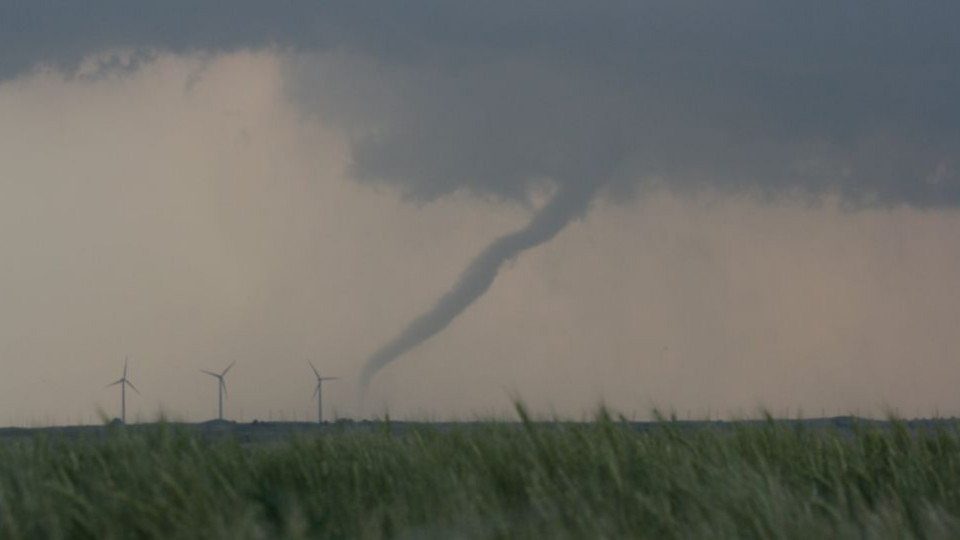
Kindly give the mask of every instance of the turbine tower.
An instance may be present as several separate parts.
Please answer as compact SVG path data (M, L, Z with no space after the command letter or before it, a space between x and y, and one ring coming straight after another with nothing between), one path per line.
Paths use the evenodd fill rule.
M126 424L125 413L125 391L127 386L130 386L138 395L142 395L134 385L127 377L127 369L128 359L126 356L125 358L122 377L116 381L105 386L104 389L117 385L121 385L121 423Z
M201 369L200 371L218 379L219 401L218 399L219 409L219 414L218 419L223 421L223 399L226 394L226 387L224 377L230 370L236 362L232 362L229 366L220 373L217 373Z
M312 362L308 362L314 373L316 375L317 383L314 394L317 398L318 404L318 424L323 423L322 406L322 383L326 380L338 380L340 377L322 377L318 371L313 365Z

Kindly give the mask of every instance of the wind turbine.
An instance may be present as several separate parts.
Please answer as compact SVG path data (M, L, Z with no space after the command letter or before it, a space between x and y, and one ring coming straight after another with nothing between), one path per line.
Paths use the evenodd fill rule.
M318 424L322 423L323 419L322 410L322 383L326 380L338 380L340 377L322 377L318 371L309 360L308 362L316 376L317 382L314 394L317 398L318 404Z
M130 386L138 395L142 395L139 391L127 377L127 370L128 358L125 357L123 372L122 377L118 380L105 386L104 389L117 385L121 385L121 423L125 425L125 391L127 386Z
M236 362L232 362L229 366L220 373L217 373L201 369L200 371L216 378L219 380L218 388L219 390L219 420L223 420L223 399L226 394L226 387L224 377Z

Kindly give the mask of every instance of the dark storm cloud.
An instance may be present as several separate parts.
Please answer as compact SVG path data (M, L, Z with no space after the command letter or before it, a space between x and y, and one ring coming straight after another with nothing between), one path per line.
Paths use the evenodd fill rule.
M463 187L510 198L523 196L532 181L546 176L557 182L615 182L625 188L651 181L682 189L708 185L775 195L787 190L814 194L836 192L852 204L954 205L960 196L956 157L960 131L960 39L943 23L960 9L852 3L845 7L815 2L802 5L737 2L718 4L672 2L575 10L543 10L543 18L519 16L515 25L477 15L478 27L487 24L488 45L464 27L464 38L407 45L394 38L380 37L339 70L318 70L304 92L330 119L371 105L350 101L371 83L398 91L385 94L380 114L353 141L358 177L395 183L414 197L430 198ZM362 113L342 118L344 127L355 128Z
M952 25L960 16L957 2L831 1L554 1L194 2L134 3L118 1L88 3L41 1L0 3L0 81L45 64L70 72L87 55L124 49L146 54L218 52L269 47L292 53L318 53L319 58L337 55L346 66L310 74L307 61L293 75L297 96L352 133L356 176L399 185L408 195L427 199L461 188L508 198L523 198L533 181L618 183L624 190L646 181L681 188L708 185L776 194L785 189L816 194L828 191L843 195L850 203L949 206L960 202L960 98L960 38ZM370 91L368 84L384 85L381 91ZM366 107L380 113L371 119Z

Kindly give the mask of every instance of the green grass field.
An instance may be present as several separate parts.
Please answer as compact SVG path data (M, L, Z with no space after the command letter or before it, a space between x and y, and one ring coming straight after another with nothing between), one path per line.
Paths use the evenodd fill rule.
M366 429L333 429L321 434L250 445L229 437L212 439L162 424L145 429L112 428L103 436L75 439L46 436L20 438L0 444L0 538L31 538L577 538L960 538L960 438L951 423L918 432L901 423L839 431L775 422L692 428L669 420L642 430L601 413L594 423L572 424L535 422L471 424L440 429L423 426L397 432L385 423Z

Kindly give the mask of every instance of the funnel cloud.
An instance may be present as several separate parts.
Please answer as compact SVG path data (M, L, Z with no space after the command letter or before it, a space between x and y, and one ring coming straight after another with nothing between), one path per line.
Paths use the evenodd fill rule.
M444 329L461 313L489 289L502 265L522 252L552 239L573 219L585 212L591 200L591 194L570 186L561 188L524 228L497 238L473 260L460 276L455 285L437 301L433 308L413 320L399 335L370 357L364 367L361 378L361 392L365 393L371 380L376 373L400 356Z

